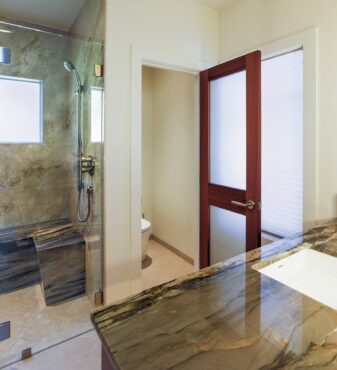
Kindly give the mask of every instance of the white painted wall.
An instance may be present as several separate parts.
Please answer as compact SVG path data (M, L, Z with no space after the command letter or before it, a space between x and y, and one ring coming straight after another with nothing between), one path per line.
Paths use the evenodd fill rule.
M336 148L337 128L336 122L337 118L337 74L336 70L337 44L334 39L337 32L336 16L337 12L337 1L331 0L245 0L222 12L220 18L220 60L224 61L238 55L243 54L248 50L257 49L262 46L317 25L319 34L318 51L318 145L318 166L316 219L336 217L337 213L337 156Z
M159 69L143 68L143 81L142 164L142 208L146 218L152 222L152 234L171 245L184 254L193 259L196 247L195 232L195 214L199 211L196 202L198 185L195 165L196 161L195 138L196 133L195 120L195 93L196 75Z
M152 231L154 222L153 215L153 158L155 153L153 151L153 69L148 67L143 67L142 72L142 213L146 219L150 221L152 225Z
M105 302L109 303L127 296L131 293L132 282L140 278L140 271L134 268L140 262L131 258L131 164L131 73L131 45L141 48L145 47L158 55L165 55L169 54L188 61L191 68L198 66L202 68L216 64L218 60L218 13L192 0L107 0L107 9L105 78L106 84L105 171L105 244L104 272Z

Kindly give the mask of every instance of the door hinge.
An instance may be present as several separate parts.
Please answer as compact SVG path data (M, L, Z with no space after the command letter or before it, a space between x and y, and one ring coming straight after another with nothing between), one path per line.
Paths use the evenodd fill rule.
M96 64L95 67L95 76L98 77L103 77L104 75L104 65Z
M96 307L97 306L103 305L104 301L104 295L103 291L97 291L95 294L94 299Z
M32 351L31 347L28 348L22 351L22 355L21 359L24 360L28 359L28 358L32 357Z

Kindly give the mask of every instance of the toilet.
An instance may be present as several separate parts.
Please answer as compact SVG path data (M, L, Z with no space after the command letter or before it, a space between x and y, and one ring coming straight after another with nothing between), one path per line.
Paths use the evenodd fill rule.
M151 231L150 232L151 227L151 223L148 221L142 218L141 221L142 242L142 261L144 261L146 257L146 254Z

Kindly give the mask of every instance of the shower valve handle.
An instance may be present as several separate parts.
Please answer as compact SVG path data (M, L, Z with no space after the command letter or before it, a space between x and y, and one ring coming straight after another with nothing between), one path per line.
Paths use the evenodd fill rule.
M83 155L81 158L81 172L82 174L87 173L92 176L94 175L95 171L95 159L93 155L85 156Z

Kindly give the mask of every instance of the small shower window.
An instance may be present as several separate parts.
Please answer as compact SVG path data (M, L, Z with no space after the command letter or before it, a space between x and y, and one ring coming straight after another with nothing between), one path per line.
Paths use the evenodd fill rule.
M43 81L5 76L0 76L0 143L5 144L28 144L41 143L43 139L43 105L42 101L43 91Z
M99 87L91 87L91 103L90 107L91 125L91 143L102 143L102 136L103 116L104 112L103 107L104 95L103 88Z

